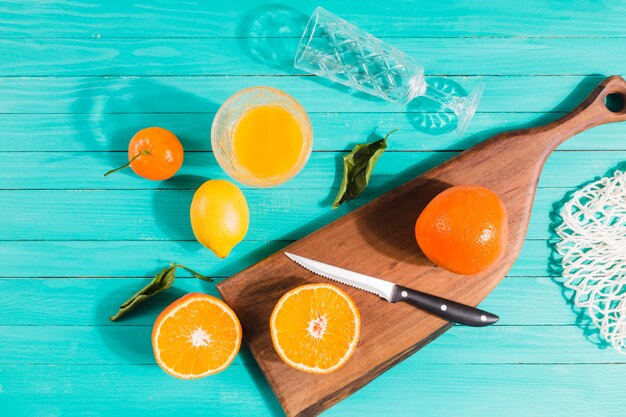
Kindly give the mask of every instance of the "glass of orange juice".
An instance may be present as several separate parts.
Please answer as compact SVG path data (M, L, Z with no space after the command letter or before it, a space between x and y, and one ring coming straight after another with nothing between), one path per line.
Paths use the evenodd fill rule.
M283 183L294 177L306 164L312 149L312 127L306 111L294 98L282 91L274 88L262 86L244 89L232 96L221 106L214 119L211 134L212 149L219 164L227 174L243 184L259 187L272 187Z

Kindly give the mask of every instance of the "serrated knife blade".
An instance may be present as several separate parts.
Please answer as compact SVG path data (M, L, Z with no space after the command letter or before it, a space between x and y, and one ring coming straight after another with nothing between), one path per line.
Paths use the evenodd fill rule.
M285 252L285 255L302 267L318 275L356 288L365 291L375 294L391 302L393 295L395 284L390 282L327 264L300 256Z
M285 252L286 256L299 265L313 273L334 281L339 282L376 295L391 303L404 302L447 320L466 325L480 327L489 325L498 321L499 317L493 314L474 307L422 292L387 281L331 265L290 253Z

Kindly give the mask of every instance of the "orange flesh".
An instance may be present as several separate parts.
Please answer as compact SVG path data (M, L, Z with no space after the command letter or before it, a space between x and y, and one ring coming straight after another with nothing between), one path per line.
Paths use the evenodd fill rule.
M273 342L281 358L291 366L304 371L322 373L333 371L343 365L352 354L358 341L360 329L360 320L357 308L346 294L331 285L311 285L298 288L285 295L277 305L271 320ZM300 288L304 290L294 292Z
M241 166L255 176L261 178L268 178L282 175L292 170L298 162L303 151L304 145L304 140L301 128L292 114L282 107L274 105L256 106L244 113L235 126L233 136L233 149L235 157Z
M230 310L222 301L204 294L192 293L175 302L162 313L156 320L153 335L153 346L157 362L167 372L180 378L194 378L216 373L226 368L234 358L239 349L241 338L241 330L240 325L233 313L229 314Z

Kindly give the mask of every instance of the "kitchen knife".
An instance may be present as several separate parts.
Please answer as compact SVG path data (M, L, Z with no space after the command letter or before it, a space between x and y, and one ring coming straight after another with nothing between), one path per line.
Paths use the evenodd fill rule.
M358 273L289 253L285 252L286 256L302 267L320 276L375 294L391 303L405 302L446 320L470 326L481 327L493 324L498 321L499 317L491 313L463 304L398 285L391 282Z

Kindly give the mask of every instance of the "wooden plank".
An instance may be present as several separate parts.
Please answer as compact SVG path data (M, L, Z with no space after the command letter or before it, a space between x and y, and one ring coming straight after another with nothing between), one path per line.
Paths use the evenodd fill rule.
M195 188L184 191L117 190L113 191L26 191L20 190L0 192L0 211L13 214L0 217L0 240L28 240L37 239L60 240L195 240L189 221L189 209ZM252 227L246 236L246 240L261 240L294 239L294 234L303 235L297 229L301 226L309 230L348 212L356 204L362 205L363 201L333 211L329 209L330 202L319 208L320 199L329 195L329 190L313 193L302 190L299 194L287 189L269 191L255 190L246 191ZM309 205L312 211L310 216L304 216L294 210ZM33 199L38 202L24 209L24 202ZM285 223L285 216L293 218L289 224ZM315 221L312 225L304 226L305 221Z
M140 276L151 277L173 261L181 263L197 269L206 275L223 277L232 275L257 262L261 259L288 245L292 241L244 241L237 245L227 258L220 260L197 242L174 242L147 240L143 241L43 241L0 241L0 255L4 261L0 277L111 277ZM509 272L508 276L548 276L559 275L549 265L550 248L545 240L529 240L525 244L517 261ZM180 271L179 276L189 276L185 271Z
M414 355L401 366L395 367L354 395L327 412L324 416L389 415L413 416L418 412L420 416L434 417L439 416L541 416L565 415L578 417L618 415L626 404L626 400L619 398L614 401L597 401L618 384L626 382L624 365L553 365L549 364L533 365L428 365L413 367L408 364L420 361L419 355Z
M190 225L188 212L195 190L206 178L188 179L189 188L180 190L11 190L0 191L0 211L9 214L0 217L0 240L31 240L36 239L59 240L143 240L186 241L190 247L195 239ZM343 205L338 210L331 210L330 205L338 188L302 188L295 192L290 188L279 188L271 190L248 189L244 191L250 210L251 227L245 237L247 241L292 240L300 238L388 191L390 186L397 185L403 181L392 180L383 187L369 189L358 199ZM576 185L593 179L593 172L568 179L566 175L554 175L551 182L555 183L561 180L565 188L542 188L538 190L528 234L531 239L549 239L551 222L550 215L554 206ZM572 164L569 172L584 170L583 166ZM605 169L597 169L596 173L604 174ZM36 202L25 207L23 202Z
M494 326L479 329L457 326L447 332L418 354L420 366L432 364L524 364L549 363L567 364L582 363L617 363L626 364L626 358L612 348L600 349L586 338L581 327L573 326ZM0 347L4 355L0 359L0 365L31 364L88 364L92 365L155 364L151 342L152 325L138 326L0 326ZM255 364L250 352L244 347L232 365ZM516 343L516 349L508 349Z
M292 66L299 38L288 38L164 38L118 38L114 39L92 38L38 38L0 39L0 55L14 57L0 68L0 76L88 76L129 75L138 76L161 75L266 75L303 74ZM413 38L385 39L388 43L415 57L426 70L426 74L505 75L561 75L582 75L604 73L622 73L626 70L621 56L624 38L464 38Z
M11 138L0 142L0 151L73 152L126 151L130 139L135 132L147 126L160 126L172 130L181 140L186 151L211 151L209 130L215 114L149 114L48 114L43 116L36 114L0 114L0 137ZM475 133L459 138L449 125L436 135L420 129L419 124L427 114L418 113L308 113L314 128L314 149L325 151L349 150L356 144L368 140L374 133L383 134L388 130L399 128L388 142L389 150L405 151L410 150L463 150L478 143L499 132L522 127L531 127L537 124L536 119L557 118L565 113L559 112L546 115L533 113L476 113L469 128ZM619 124L609 124L583 132L561 145L560 150L626 150L624 138L624 126Z
M83 415L95 410L98 415L131 415L138 416L175 415L183 413L187 416L199 416L227 414L253 416L268 416L279 411L276 401L256 365L232 366L223 372L209 378L187 381L174 378L166 374L156 365L103 365L81 364L77 365L3 365L0 374L0 383L2 387L2 410L10 410L13 417L36 416Z
M380 36L398 36L402 37L431 36L443 37L464 36L625 36L626 8L622 2L609 2L600 6L591 1L579 1L564 8L561 4L535 0L522 3L511 0L492 2L487 6L468 0L445 4L426 2L417 7L409 0L396 0L392 6L373 0L351 0L339 2L328 0L302 0L292 7L274 4L259 4L251 0L220 2L189 1L184 3L168 0L129 3L123 0L111 0L103 3L63 2L61 14L58 3L47 1L35 4L19 3L5 3L0 8L0 33L5 37L56 37L60 36L93 37L129 36L202 37L285 35L298 36L309 15L319 4L366 30Z
M626 368L624 364L556 365L421 365L419 355L415 355L400 366L394 368L345 401L330 409L325 416L383 415L408 416L418 409L421 416L461 415L502 416L502 410L511 410L518 415L546 416L566 414L575 417L619 415L626 405L624 396L617 396L610 401L597 401L607 392L624 383ZM95 406L100 414L115 414L122 410L137 417L182 414L193 416L220 415L224 414L258 416L281 415L276 402L257 367L232 366L221 374L196 381L183 381L167 376L155 365L16 365L2 365L1 374L3 406L15 417L47 415L81 414ZM559 387L547 392L545 387ZM583 390L580 381L585 381Z
M127 298L149 282L149 278L83 278L79 279L59 278L30 279L10 278L0 278L0 288L4 301L0 306L0 326L97 326L112 325L116 327L151 325L158 314L171 302L186 293L200 291L219 297L214 285L178 274L177 279L173 288L159 295L119 322L112 324L108 319ZM577 317L561 294L561 287L549 277L511 277L504 280L481 304L482 308L496 313L502 317L498 325L572 325L576 323ZM21 349L21 345L16 345L15 349ZM11 332L0 332L5 335ZM224 278L216 278L217 282Z
M313 76L253 76L247 77L215 76L175 76L171 77L8 77L0 78L0 88L3 92L3 99L0 103L0 113L88 113L93 114L162 112L169 113L215 112L223 101L242 88L258 85L267 85L281 89L292 95L310 112L396 112L432 110L432 105L426 106L423 99L414 100L409 106L391 103L358 93L353 93L345 87L325 81ZM530 112L569 111L583 99L604 77L600 76L486 76L479 78L486 86L479 108L480 112ZM454 78L454 81L469 86L477 82L476 77ZM100 123L107 124L107 116L103 116ZM475 132L470 125L469 136Z
M0 190L113 190L196 189L205 179L214 178L230 179L217 163L211 152L187 152L183 166L175 178L167 181L149 181L138 177L130 170L104 178L103 173L128 161L127 152L0 152L0 165L5 170L0 178ZM572 188L597 176L603 175L626 159L626 151L586 151L584 163L580 158L580 152L555 152L547 162L538 186L548 188ZM308 189L297 194L306 194L297 211L306 210L312 199L323 200L331 189L338 189L340 184L341 158L345 153L323 152L313 152L306 166L300 174L289 182L277 188L259 191L241 184L242 189L250 189L250 196L267 195L284 192L288 189L297 190ZM390 189L456 155L455 151L435 152L394 152L392 147L384 155L377 164L368 189ZM74 172L80 175L67 175ZM328 205L317 208L325 209Z
M229 179L210 152L187 152L183 166L175 178L165 181L151 181L139 178L130 170L106 177L102 175L112 168L122 165L128 161L127 152L87 152L83 153L47 152L24 153L20 152L0 153L0 165L6 170L0 179L0 189L37 189L41 190L72 189L186 189L192 192L208 179ZM344 155L331 152L314 152L302 172L290 182L269 190L261 190L242 185L241 188L250 189L253 194L269 196L276 193L285 193L289 189L299 190L328 187L317 191L311 196L303 196L302 206L316 199L325 197L331 188L338 190L341 178L338 177L340 159ZM415 170L402 174L401 172L417 165L422 170L431 168L455 155L457 152L389 152L381 160L371 184L372 188L388 188L406 181ZM602 160L607 160L610 153L602 152L597 155ZM626 156L626 152L614 153L615 158L619 155ZM81 175L67 175L73 172ZM307 194L306 190L297 194Z

